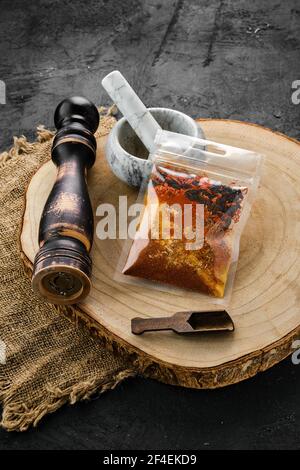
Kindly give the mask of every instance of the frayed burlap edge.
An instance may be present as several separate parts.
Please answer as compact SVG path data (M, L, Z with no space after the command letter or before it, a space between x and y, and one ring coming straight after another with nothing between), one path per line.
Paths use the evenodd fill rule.
M101 394L108 390L112 390L122 381L127 378L136 376L136 373L131 369L127 370L123 370L113 377L109 377L105 380L101 379L97 379L90 381L81 382L75 385L62 389L58 388L48 389L49 395L44 401L37 406L33 405L29 408L23 403L17 403L14 398L11 404L11 397L9 393L10 387L10 383L0 376L0 400L3 404L3 414L0 426L9 431L26 431L32 425L35 427L44 416L57 410L66 403L72 405L81 400L87 400L92 396L96 394Z
M115 388L119 383L125 379L136 375L136 372L132 366L130 369L126 369L113 376L86 381L64 388L54 388L48 390L49 394L41 403L34 405L34 402L30 408L21 402L17 402L14 396L10 394L11 384L4 373L0 372L0 402L3 407L2 419L0 423L0 426L9 431L26 431L30 425L36 426L41 419L46 415L55 411L65 404L70 404L72 405L81 400L88 400L92 395L101 394L106 391ZM24 135L13 138L13 146L7 151L0 153L0 171L10 160L33 152L37 144L49 141L53 138L53 132L41 125L37 127L37 138L36 142L28 142ZM101 124L101 136L108 133L115 121L114 115L117 111L116 106L107 109L103 107L99 108ZM18 238L19 242L19 249L24 269L25 274L31 276L32 270L32 265L21 250L20 240L20 236L22 228L21 224ZM24 198L23 215L25 210L25 200Z

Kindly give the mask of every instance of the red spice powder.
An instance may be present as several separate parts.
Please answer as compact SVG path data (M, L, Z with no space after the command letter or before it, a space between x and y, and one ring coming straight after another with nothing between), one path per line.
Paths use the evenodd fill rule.
M202 247L195 250L187 249L187 240L184 234L181 239L174 239L175 228L173 224L169 239L165 239L161 229L156 240L149 234L147 242L136 237L132 244L123 272L125 274L144 278L159 282L171 284L180 287L202 291L217 297L223 297L232 255L232 228L239 220L244 198L247 192L247 188L237 186L234 181L229 185L210 178L204 172L190 173L183 167L163 163L154 165L151 173L145 198L145 204L146 208L152 204L156 204L158 210L165 205L172 206L177 203L181 208L184 215L184 207L187 203L192 206L192 216L190 229L194 232L197 227L196 220L197 213L196 206L202 204L204 211L203 217L204 241ZM137 235L142 229L145 222L142 217ZM182 222L185 228L184 216Z

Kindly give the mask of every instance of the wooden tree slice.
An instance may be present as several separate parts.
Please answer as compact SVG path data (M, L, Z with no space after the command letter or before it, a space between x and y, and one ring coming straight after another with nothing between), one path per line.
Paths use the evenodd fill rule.
M198 295L177 293L118 283L113 277L123 244L118 240L99 240L96 235L92 251L93 267L92 290L88 298L78 307L70 308L69 312L81 317L94 329L125 354L131 354L136 363L144 374L169 383L197 388L213 388L231 384L250 377L274 365L292 352L292 343L300 334L300 290L299 283L300 265L299 261L300 225L300 143L284 136L258 126L240 122L221 120L200 120L207 138L221 142L263 153L265 158L262 180L250 218L242 237L240 255L232 299L229 311L234 320L236 329L233 334L215 334L203 336L181 337L171 332L153 333L137 336L131 334L130 322L132 317L166 316L180 310L201 309L204 305ZM37 237L40 215L55 178L55 167L50 161L36 173L28 187L21 242L22 248L28 263L32 262L38 248ZM95 214L97 206L104 202L117 203L119 195L129 195L133 202L137 193L119 181L111 172L105 160L104 149L106 137L98 139L98 151L97 162L89 175L89 187Z

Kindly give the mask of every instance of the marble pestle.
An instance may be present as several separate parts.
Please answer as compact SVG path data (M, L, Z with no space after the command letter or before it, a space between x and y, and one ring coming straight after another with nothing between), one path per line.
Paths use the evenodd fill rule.
M155 136L158 130L161 130L161 126L157 122L134 91L122 74L118 71L113 71L105 76L102 81L102 85L106 91L122 113L132 128L148 150L150 152L152 152L154 148L154 142Z

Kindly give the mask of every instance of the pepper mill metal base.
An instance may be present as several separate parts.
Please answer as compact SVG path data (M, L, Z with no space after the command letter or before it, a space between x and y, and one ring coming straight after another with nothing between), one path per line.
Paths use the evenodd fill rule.
M39 293L51 303L58 304L65 304L76 303L85 298L88 294L91 287L91 283L90 279L92 266L91 259L82 243L78 240L67 237L62 237L58 239L49 240L39 251L34 262L34 275L32 281L33 290Z

